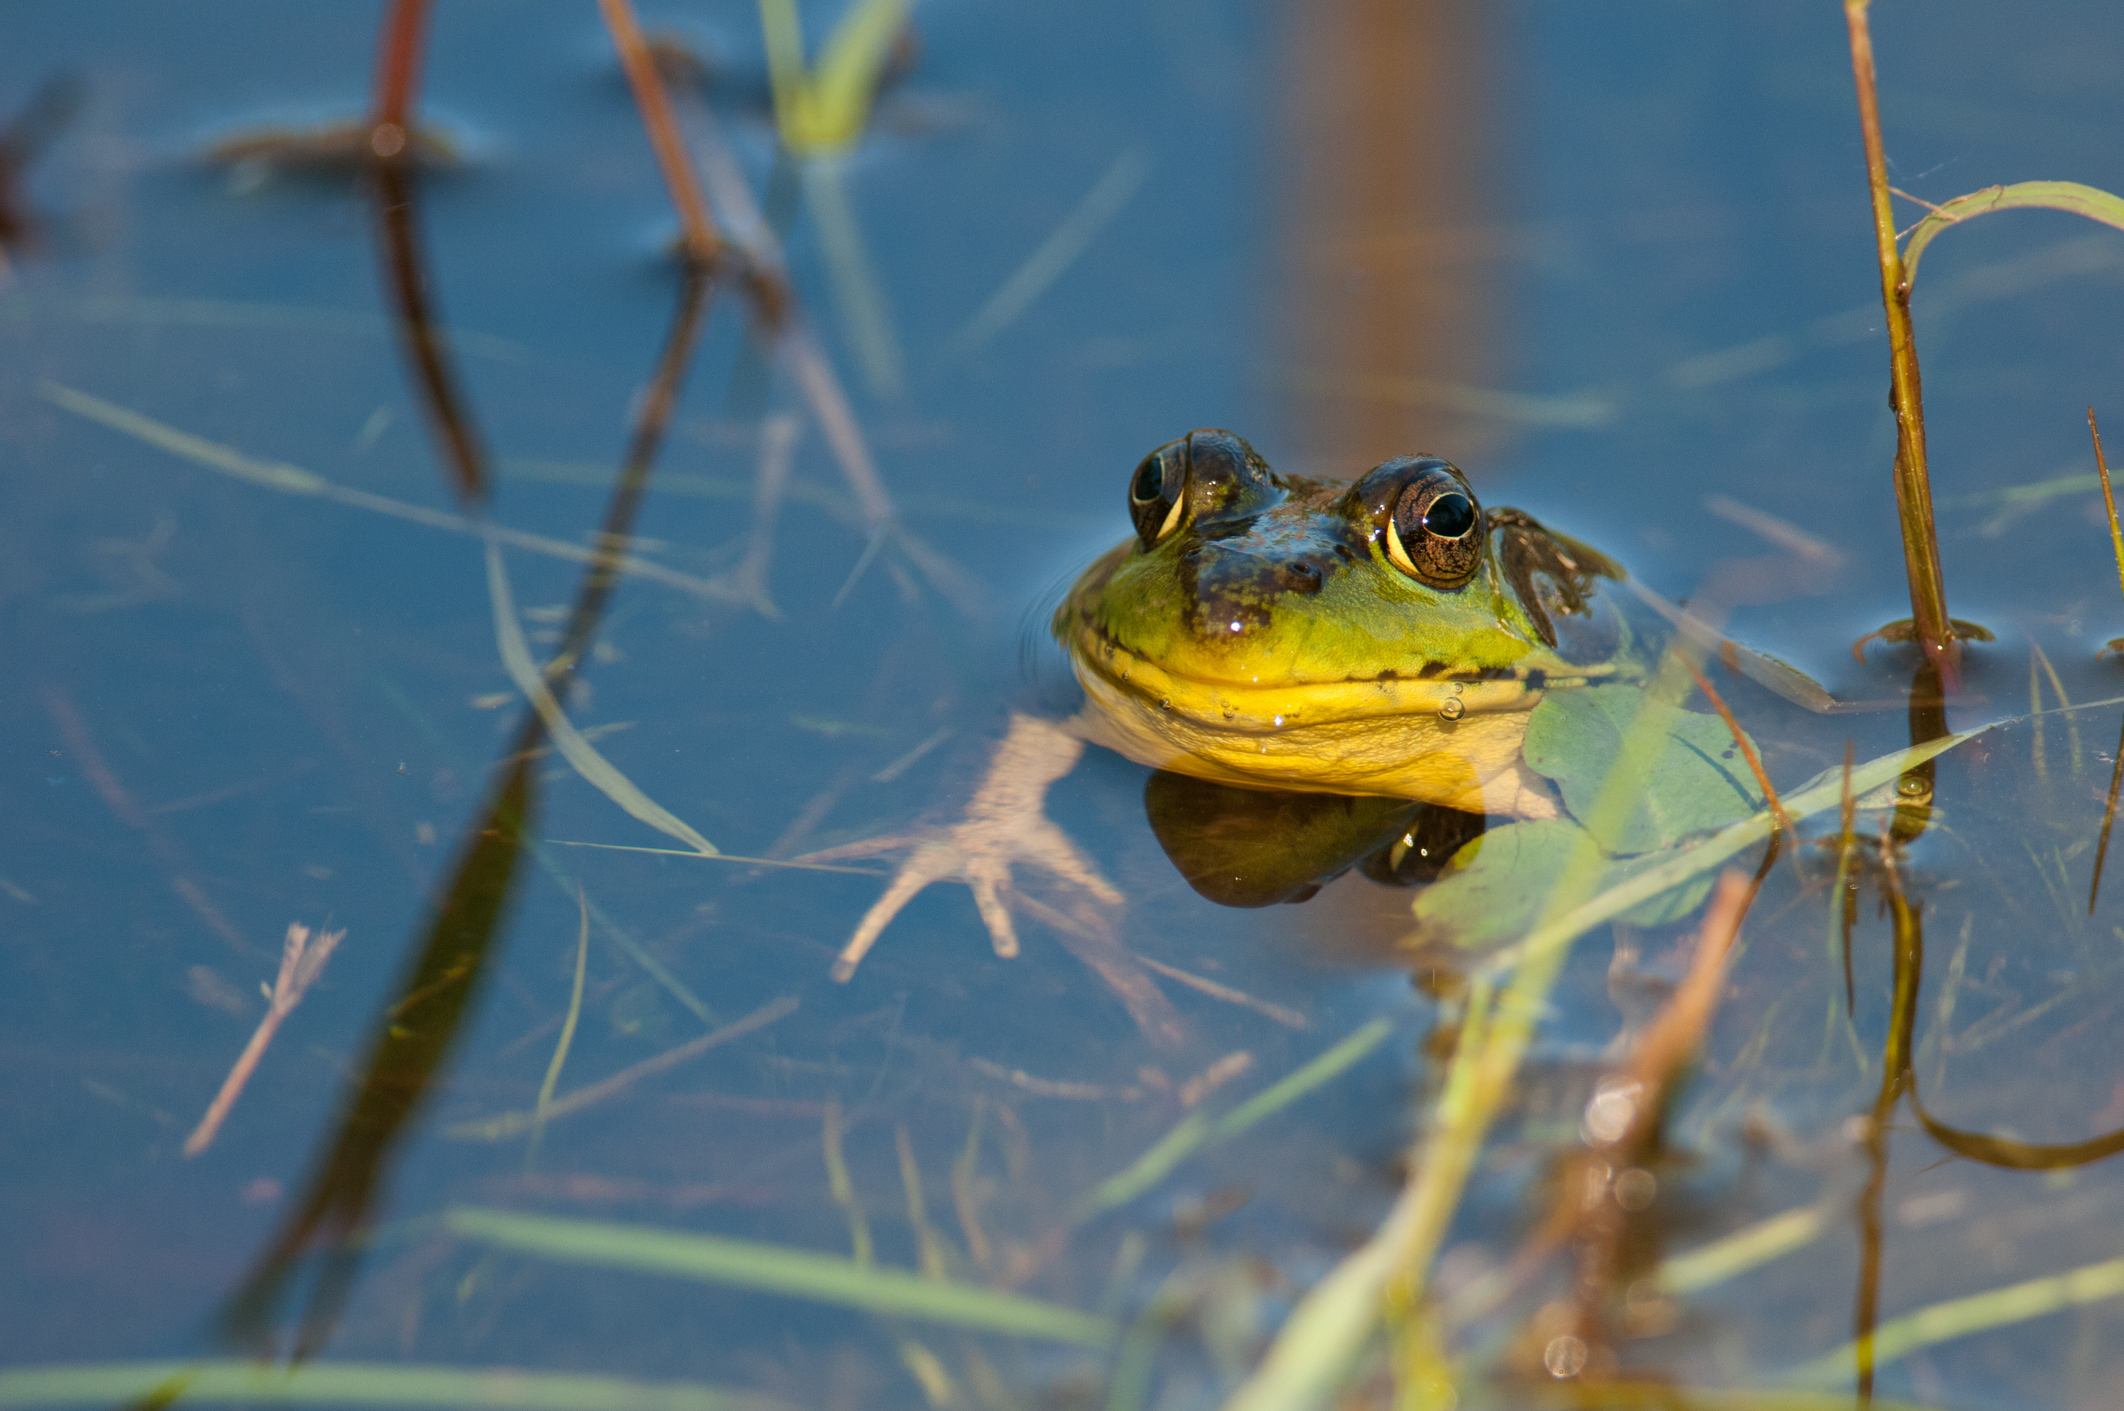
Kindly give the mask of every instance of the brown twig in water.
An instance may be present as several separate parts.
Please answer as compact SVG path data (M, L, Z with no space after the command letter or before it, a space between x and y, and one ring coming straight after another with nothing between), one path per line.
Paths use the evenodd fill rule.
M1891 401L1899 432L1894 481L1916 635L1927 657L1937 665L1950 690L1957 684L1960 643L1948 614L1929 484L1919 368L1909 306L1910 292L1896 238L1879 114L1874 59L1867 13L1870 0L1844 0L1867 167L1884 304L1891 345Z
M318 934L312 946L310 928L293 922L287 930L280 968L270 995L268 1009L197 1126L187 1138L181 1151L186 1158L196 1157L210 1145L255 1070L282 1022L294 1011L346 932L342 930Z
M1756 750L1721 696L1685 650L1677 654L1699 688L1724 722L1764 795L1781 831L1788 837L1795 837L1794 824L1767 775Z
M656 61L642 34L630 0L599 0L600 9L616 46L658 164L680 218L688 260L703 268L713 263L721 253L722 241L678 130Z
M375 158L389 162L399 157L408 149L411 126L410 112L426 30L428 0L393 0L384 22L377 59L376 86L369 143Z
M1727 961L1757 887L1735 871L1724 872L1701 927L1689 969L1668 1002L1641 1034L1621 1072L1600 1083L1582 1122L1589 1148L1565 1193L1566 1204L1578 1206L1580 1243L1577 1278L1577 1334L1588 1346L1603 1340L1601 1309L1621 1275L1627 1225L1632 1211L1643 1209L1657 1194L1657 1178L1649 1168L1657 1161L1665 1119L1687 1064L1703 1043L1724 988Z
M1684 1065L1700 1045L1718 1005L1726 962L1757 888L1741 872L1729 869L1722 876L1699 931L1691 966L1664 1007L1639 1036L1624 1063L1599 1082L1582 1124L1588 1149L1566 1165L1558 1183L1559 1196L1548 1217L1523 1243L1505 1272L1485 1282L1479 1293L1451 1309L1456 1324L1485 1315L1527 1282L1555 1250L1577 1233L1583 1238L1576 1334L1582 1341L1598 1328L1592 1302L1610 1284L1628 1198L1616 1177L1643 1166L1656 1155L1660 1129Z

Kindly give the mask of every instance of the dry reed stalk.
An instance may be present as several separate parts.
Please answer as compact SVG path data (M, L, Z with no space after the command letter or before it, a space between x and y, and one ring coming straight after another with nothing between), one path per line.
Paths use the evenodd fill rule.
M280 967L269 997L268 1009L196 1128L187 1138L182 1149L184 1157L196 1157L209 1146L250 1079L282 1022L294 1011L346 932L322 932L311 945L312 931L299 923L291 923L287 930Z
M599 0L600 9L616 46L658 164L679 215L689 260L703 269L713 264L721 253L723 244L679 132L655 57L643 37L631 0Z
M1899 431L1894 481L1913 615L1913 630L1927 657L1935 663L1950 690L1957 684L1960 644L1947 610L1929 483L1919 367L1910 312L1910 291L1892 214L1868 14L1870 0L1844 0L1863 137L1884 304L1891 345L1891 403Z

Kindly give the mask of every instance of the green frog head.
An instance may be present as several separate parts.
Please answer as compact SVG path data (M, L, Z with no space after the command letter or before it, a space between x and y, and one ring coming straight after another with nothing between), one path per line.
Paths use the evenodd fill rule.
M1609 559L1511 509L1484 510L1460 470L1434 455L1396 457L1348 483L1277 474L1236 434L1204 428L1156 449L1136 467L1127 490L1136 537L1099 558L1079 579L1053 621L1089 697L1082 723L1088 736L1144 763L1208 779L1259 787L1409 798L1479 812L1551 817L1557 810L1550 788L1519 761L1526 716L1544 691L1632 670L1625 624L1594 592L1597 579L1623 576Z

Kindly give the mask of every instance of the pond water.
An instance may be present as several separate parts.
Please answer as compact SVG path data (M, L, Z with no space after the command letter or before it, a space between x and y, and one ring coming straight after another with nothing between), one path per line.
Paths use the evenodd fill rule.
M1927 258L1915 306L1950 606L1992 630L1941 713L1907 646L1848 647L1908 608L1889 472L1896 442L1849 55L1839 7L1629 3L923 6L861 139L835 154L779 160L758 8L656 5L642 22L700 61L678 87L679 125L728 224L734 179L781 233L798 337L762 334L740 281L714 284L608 601L570 619L684 302L671 203L597 7L495 0L434 10L421 111L457 155L398 182L256 139L354 120L367 103L378 16L368 7L0 6L0 249L0 600L19 669L0 692L9 743L0 878L6 1220L0 1239L0 1406L287 1398L343 1404L1219 1407L1239 1390L1298 1301L1386 1218L1436 1113L1476 954L1410 948L1412 895L1351 870L1301 906L1219 907L1189 887L1146 818L1147 768L1094 748L1050 792L1047 813L1126 901L1092 906L1027 866L1010 959L956 881L914 897L845 984L829 970L902 856L855 846L954 820L1016 712L1067 714L1076 690L1045 623L1082 566L1129 534L1127 483L1145 452L1196 425L1238 429L1279 469L1340 478L1418 449L1452 457L1485 500L1535 513L1864 708L1810 715L1728 673L1718 679L1778 787L1996 721L1862 821L1846 980L1832 805L1766 871L1699 1054L1608 1226L1567 1220L1601 1079L1663 1010L1699 923L1599 926L1576 940L1430 1269L1428 1307L1458 1391L1404 1376L1407 1404L1848 1405L1860 1393L1853 1338L1877 1323L1878 1395L1935 1407L2111 1405L2124 1185L2101 1137L2124 1123L2110 1031L2124 987L2124 901L2097 882L2123 678L2099 650L2124 622L2084 418L2119 386L2124 234L2055 212L2006 213L1951 232ZM2063 0L2030 12L1954 0L1875 18L1893 180L1923 202L2035 177L2124 191L2116 7ZM548 657L582 626L565 758L534 720L505 649ZM1349 1370L1354 1404L1391 1402L1396 1361L1374 1341ZM198 1124L269 1012L270 1041L216 1129ZM308 987L270 1001L290 927L307 928ZM249 1355L307 1358L293 1381L244 1382ZM695 856L642 815L678 820L729 857ZM425 350L404 316L413 288L437 328ZM801 7L814 49L840 11Z

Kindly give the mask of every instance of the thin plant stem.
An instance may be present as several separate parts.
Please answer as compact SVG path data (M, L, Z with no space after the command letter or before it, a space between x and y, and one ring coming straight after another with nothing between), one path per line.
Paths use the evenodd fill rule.
M910 1132L904 1122L895 1125L895 1140L900 1172L907 1205L909 1222L916 1235L919 1268L925 1277L942 1280L949 1277L943 1240L929 1220L922 1184L922 1179Z
M1855 845L1855 825L1856 803L1852 783L1854 760L1854 742L1847 739L1842 776L1835 898L1836 914L1840 922L1840 950L1846 993L1848 1021L1855 1011L1855 979L1851 937L1856 915L1856 896L1850 889L1851 867Z
M2045 674L2064 714L2071 760L2072 773L2076 778L2083 763L2083 748L2075 714L2070 709L2072 704L2059 676L2049 658L2039 643L2031 642L2031 651L2035 662ZM2035 708L2040 712L2040 704Z
M822 1149L833 1200L844 1212L849 1226L852 1262L859 1268L870 1268L874 1263L874 1249L872 1237L843 1155L842 1141L843 1129L841 1108L837 1099L828 1099L822 1125Z
M688 260L705 268L721 254L722 241L678 130L657 64L645 41L630 0L599 0L600 10L616 46L662 175L679 214Z
M2120 728L2120 735L2114 761L2090 888L2089 915L2093 914L2099 893L2099 886L2105 860L2107 848L2116 814L2120 783L2124 783L2124 728Z
M1896 845L1891 822L1884 819L1879 845L1894 942L1894 997L1891 1021L1883 1052L1884 1072L1867 1131L1870 1174L1857 1209L1861 1228L1860 1271L1855 1305L1853 1350L1857 1400L1861 1409L1872 1406L1876 1371L1876 1339L1883 1236L1881 1209L1887 1175L1890 1117L1911 1082L1910 1061L1923 959L1922 927L1919 909L1903 889L1894 857Z
M2110 477L2094 411L2091 406L2086 410L2102 486L2113 548L2119 571L2120 589L2124 589L2124 531L2120 531L2118 514Z
M552 1056L541 1083L534 1111L532 1133L526 1157L527 1168L534 1162L543 1134L546 1119L553 1103L554 1094L578 1024L585 985L589 920L586 895L578 881L579 925L577 953L570 1000Z
M1948 687L1956 685L1960 648L1947 610L1929 483L1918 359L1909 308L1910 290L1897 242L1879 114L1873 51L1867 12L1871 0L1844 0L1868 174L1884 303L1891 346L1891 404L1897 421L1898 443L1894 481L1916 635L1927 657L1937 664Z
M2047 784L2047 768L2044 725L2042 714L2039 669L2037 664L2035 644L2031 642L2029 664L2029 695L2032 761L2035 777L2039 782Z
M1758 753L1718 691L1691 658L1685 653L1678 653L1696 684L1724 722L1765 797L1769 808L1787 837L1795 836L1793 821L1784 808L1762 764Z
M709 1033L641 1061L605 1079L546 1102L541 1110L505 1113L443 1128L442 1136L458 1140L503 1140L534 1128L538 1124L569 1115L616 1096L638 1080L675 1067L707 1051L747 1035L781 1019L799 1006L796 996L785 996Z
M409 145L410 112L418 79L429 6L428 0L393 0L385 17L378 53L370 147L377 158L388 161L401 155Z

